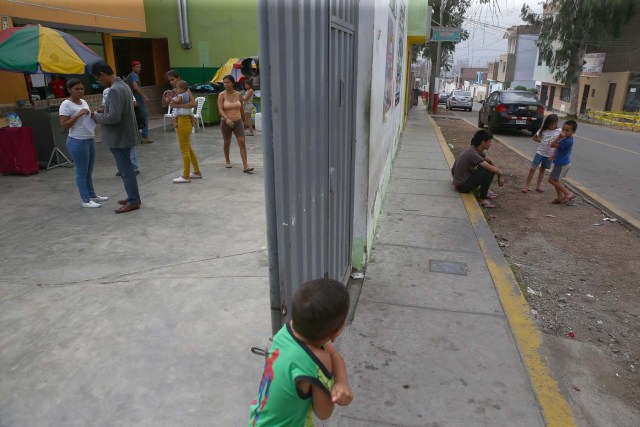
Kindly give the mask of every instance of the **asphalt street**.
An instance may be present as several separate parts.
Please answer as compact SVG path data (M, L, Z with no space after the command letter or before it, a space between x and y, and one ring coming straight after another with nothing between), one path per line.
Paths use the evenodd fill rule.
M572 162L568 177L574 181L587 188L601 199L612 205L636 221L640 221L640 170L638 166L640 162L640 134L581 123L579 123L572 154ZM529 132L504 130L498 133L496 137L522 153L530 160L535 153L536 144L531 138ZM474 103L473 112L455 110L456 114L472 125L477 126L480 104Z

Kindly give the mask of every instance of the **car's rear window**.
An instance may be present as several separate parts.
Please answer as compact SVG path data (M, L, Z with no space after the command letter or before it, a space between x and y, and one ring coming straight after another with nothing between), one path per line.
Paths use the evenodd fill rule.
M455 91L453 94L453 96L462 97L471 97L471 93L467 91Z
M534 94L527 92L501 92L501 102L538 102L537 98Z

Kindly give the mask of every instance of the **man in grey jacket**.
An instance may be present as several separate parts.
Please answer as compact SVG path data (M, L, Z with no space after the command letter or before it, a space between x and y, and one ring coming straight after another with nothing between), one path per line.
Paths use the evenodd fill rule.
M127 199L117 201L121 206L115 213L126 213L140 208L141 204L136 175L130 160L130 151L139 142L139 135L132 102L132 92L128 85L115 75L110 65L102 61L93 65L92 73L101 85L110 88L104 107L104 113L92 112L92 116L97 123L102 124L102 140L109 148L116 161L118 171L124 183Z

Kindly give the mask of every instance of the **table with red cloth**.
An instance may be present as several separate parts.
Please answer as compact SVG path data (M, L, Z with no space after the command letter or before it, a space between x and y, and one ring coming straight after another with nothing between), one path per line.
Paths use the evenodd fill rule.
M0 174L20 174L27 175L39 172L38 154L34 142L34 137L32 128L27 126L21 127L8 127L0 128Z

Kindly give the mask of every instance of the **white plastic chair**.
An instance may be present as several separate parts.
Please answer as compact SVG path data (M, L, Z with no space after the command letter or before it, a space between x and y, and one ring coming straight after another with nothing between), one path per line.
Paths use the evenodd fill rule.
M194 113L192 108L193 116L195 117L198 129L199 129L200 125L202 126L203 133L204 131L204 124L201 112L202 112L203 106L206 101L206 97L197 97L195 98L196 104L195 111Z
M163 129L166 133L166 123L167 119L169 119L171 124L172 122L173 124L173 116L171 110L171 106L168 106L168 109L166 114L164 114L163 127Z

